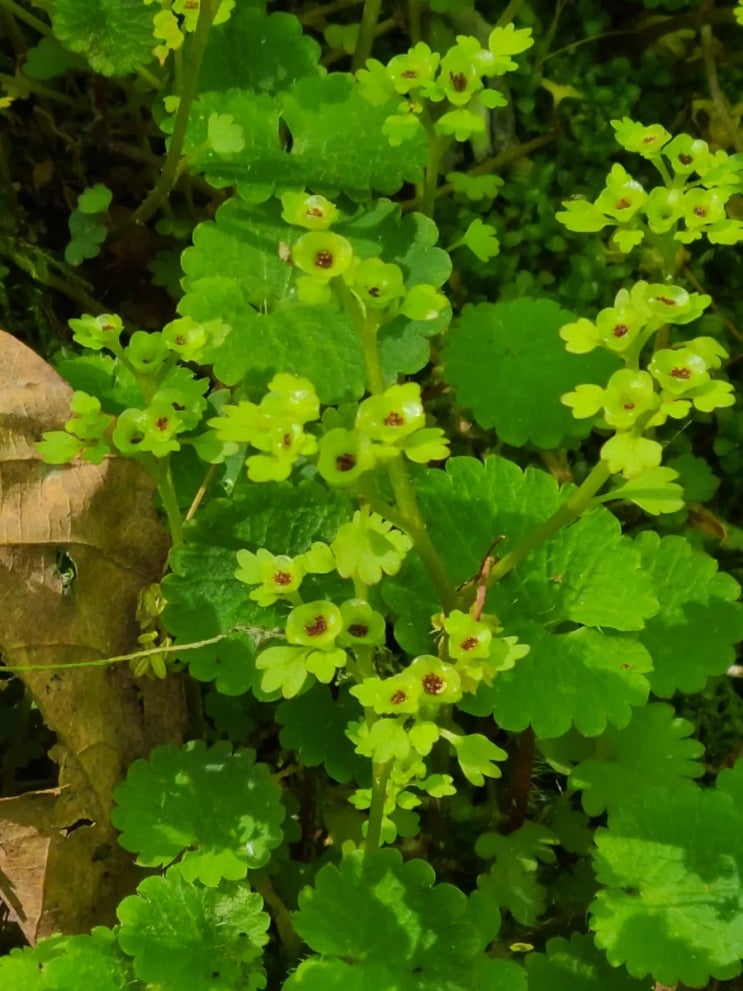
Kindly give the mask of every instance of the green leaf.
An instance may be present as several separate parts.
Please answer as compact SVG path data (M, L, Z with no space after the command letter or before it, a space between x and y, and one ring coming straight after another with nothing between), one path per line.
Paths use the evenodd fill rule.
M85 189L78 197L77 208L81 213L88 214L102 213L108 210L112 199L112 192L108 187L101 183L97 183L92 186Z
M217 689L229 695L240 695L261 680L254 664L256 639L262 631L282 627L285 615L278 606L262 608L249 598L247 588L234 577L237 549L265 547L275 553L291 555L307 551L314 540L330 540L351 514L347 500L337 493L315 484L303 485L295 489L286 482L238 486L231 500L213 500L188 529L188 542L171 555L172 573L161 583L167 604L163 617L167 629L181 642L197 641L241 627L251 628L252 633L235 632L216 644L182 653L192 675L203 682L217 678Z
M472 409L479 426L495 429L499 439L516 447L531 443L545 449L557 448L566 437L585 437L591 426L576 420L559 398L580 383L604 383L617 365L617 359L604 350L582 355L568 354L559 336L559 328L575 318L551 301L523 299L500 304L484 303L466 306L448 333L443 353L445 380L454 387L459 404Z
M52 9L52 20L55 37L68 49L85 56L93 70L106 76L123 76L152 61L152 51L155 45L153 18L153 9L139 0L97 0L94 4L73 0L55 0Z
M705 748L696 740L688 739L694 730L693 724L675 716L674 710L666 704L656 703L635 711L629 724L622 729L610 728L595 742L594 756L582 762L570 772L570 787L582 790L582 804L587 814L594 817L617 808L627 795L652 794L656 788L673 785L677 790L704 773L704 767L698 760Z
M680 477L680 483L687 501L703 503L711 499L714 495L720 483L720 479L714 475L708 462L703 458L694 456L690 452L668 459L667 463L668 467L676 471Z
M743 857L738 840L742 811L740 797L722 792L665 788L627 800L609 817L608 828L597 830L595 864L599 881L606 885L593 902L591 925L612 966L625 965L632 976L640 978L650 975L663 984L672 986L680 982L691 987L703 987L711 976L724 981L740 973L743 954Z
M674 481L679 474L671 468L662 466L648 470L601 497L601 502L623 499L633 503L652 515L675 512L684 507L684 489Z
M356 754L345 732L348 722L359 715L358 703L342 690L335 699L327 687L316 683L310 691L289 700L282 701L276 710L276 720L281 725L280 740L282 747L296 752L304 766L314 767L322 764L333 779L341 783L365 781L369 773L369 763Z
M283 838L281 827L285 812L279 787L271 781L268 764L255 764L255 754L251 751L232 753L230 743L220 742L208 750L202 741L193 741L181 749L171 744L156 748L147 760L137 760L129 767L126 779L114 791L116 806L110 819L122 834L118 841L126 849L137 854L137 862L148 867L168 865L183 853L178 870L187 881L199 880L207 886L216 886L222 879L237 880L244 878L248 870L265 866Z
M465 699L459 704L462 709L480 714L491 713L497 724L505 729L520 731L531 725L538 736L550 738L563 735L573 725L585 736L596 736L604 731L608 722L620 728L627 725L632 715L632 707L645 705L649 694L648 673L652 668L650 657L641 645L630 638L605 634L585 628L561 635L551 635L535 624L524 623L505 630L517 634L520 641L531 646L530 653L518 661L513 670L499 672L491 687L481 687L473 701Z
M574 933L569 941L563 938L554 938L547 941L545 953L530 953L526 958L525 963L528 974L529 991L628 991L649 991L648 980L639 981L629 975L624 969L610 966L602 952L598 950L590 936Z
M23 73L30 78L41 81L45 81L56 77L71 69L84 69L85 65L82 59L63 48L53 37L42 37L39 43L28 49L23 66Z
M480 218L476 218L468 226L459 243L464 246L468 247L481 262L486 262L491 258L497 256L500 251L500 245L498 240L496 228L483 222Z
M647 621L646 629L641 632L640 639L653 658L654 668L649 680L654 694L667 699L679 690L687 693L702 691L709 677L722 674L735 659L733 645L743 639L743 610L737 600L741 589L732 577L717 570L717 563L705 553L694 550L684 538L673 536L662 538L651 532L643 532L636 540L645 568L652 579L660 607L658 613Z
M164 991L233 991L238 986L248 991L265 986L265 977L260 962L262 948L268 940L267 931L271 918L262 910L262 899L244 883L222 884L217 889L191 885L174 868L164 876L148 877L138 886L137 895L125 898L116 911L121 922L119 941L124 952L132 956L135 973L139 979Z
M314 39L303 33L301 24L294 15L280 12L267 15L262 4L240 1L228 21L212 28L199 75L198 93L214 91L223 93L232 88L272 93L287 89L300 77L317 74L320 48Z
M44 968L44 987L56 991L75 991L89 988L98 991L130 991L134 980L130 961L120 951L116 937L112 931L103 927L95 927L91 934L67 937L62 944L64 951L61 955L53 958Z
M239 152L245 147L245 139L242 127L234 122L234 118L228 114L212 114L207 123L208 140L210 147L219 154L227 154Z
M188 155L204 144L206 137L206 122L212 113L229 113L242 125L250 140L242 152L226 158L206 151L193 157L192 169L205 171L210 182L221 187L235 185L246 199L265 199L275 189L310 188L316 193L341 189L354 199L367 199L372 189L388 195L397 192L405 182L414 182L420 179L426 158L426 141L424 132L398 148L392 148L382 134L382 126L391 109L389 104L379 107L372 106L359 95L350 76L335 72L322 77L303 77L288 90L274 97L232 89L226 92L205 93L195 101L191 114L186 149ZM279 138L279 118L288 131L283 145Z
M323 956L305 961L283 986L286 991L323 988L342 989L394 988L399 991L470 991L475 987L495 991L524 991L522 971L510 962L487 958L483 950L488 941L470 917L468 901L462 892L450 884L434 885L434 870L422 860L403 861L397 850L385 849L365 860L359 852L345 857L339 866L327 865L317 875L314 886L300 894L300 910L294 917L296 929L314 951Z
M531 926L544 911L546 906L547 889L537 879L536 873L540 862L554 864L555 855L551 847L557 844L558 840L554 833L543 825L528 822L517 830L507 835L488 832L481 835L475 847L478 856L485 859L495 858L495 863L488 873L488 882L500 908L507 909L519 923Z

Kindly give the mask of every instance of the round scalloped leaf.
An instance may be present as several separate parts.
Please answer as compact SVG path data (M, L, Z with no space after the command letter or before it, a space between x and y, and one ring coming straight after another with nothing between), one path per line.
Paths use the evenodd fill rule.
M155 44L152 8L138 0L97 0L93 4L79 0L55 0L51 10L55 36L66 48L85 57L94 71L106 76L124 75L152 61Z
M282 991L369 991L373 989L388 991L450 991L520 991L526 991L526 975L522 967L512 961L488 958L483 955L473 960L469 968L459 973L446 975L445 983L437 973L423 972L402 974L392 966L376 960L365 961L361 966L337 958L327 959L312 957L302 962L282 986Z
M299 897L299 911L294 917L296 930L315 952L334 959L326 975L334 987L342 972L349 980L345 987L357 986L359 971L365 981L358 986L433 991L443 988L459 991L475 988L507 989L506 978L514 978L513 964L507 972L488 965L504 961L489 961L482 952L489 941L472 921L466 895L450 884L435 885L434 870L422 860L403 861L398 850L384 849L365 860L359 851L345 857L339 866L327 865L317 874L314 887L305 889ZM314 977L298 972L284 988L315 988L319 970L313 963Z
M448 333L443 353L444 378L455 390L458 402L472 411L480 427L495 428L500 440L516 447L531 443L544 449L555 449L568 437L585 437L590 431L592 423L575 419L570 410L560 402L560 397L580 383L604 384L618 366L616 358L607 352L598 350L586 355L568 354L558 330L575 317L550 300L521 299L497 304L483 303L466 306Z
M56 935L40 940L34 947L12 948L8 955L0 956L0 987L21 991L48 991L48 986L43 973L48 962L63 954L70 937ZM70 991L79 991L76 987Z
M265 866L283 838L281 827L285 812L279 787L271 781L268 765L256 763L253 751L241 751L233 754L229 743L221 742L208 749L202 741L193 741L180 748L171 744L156 748L148 759L139 759L130 766L125 780L116 787L114 795L118 807L112 812L111 821L122 832L118 842L126 849L137 854L137 862L148 867L168 865L186 850L179 864L179 871L187 881L198 880L213 887L223 879L238 880L245 877L247 870Z
M564 621L627 631L641 629L646 621L658 608L649 576L643 571L641 556L630 539L622 536L618 520L601 506L544 542L489 592L487 607L508 624L536 620L552 625ZM492 540L503 534L507 540L498 547L501 554L514 549L525 536L554 513L568 496L545 471L522 469L506 459L494 457L482 462L473 458L451 458L444 469L424 469L416 474L416 490L422 515L455 585L475 576Z
M179 313L203 322L218 318L232 327L224 343L214 350L214 371L224 384L234 385L249 377L248 385L263 389L276 372L290 372L311 379L323 404L335 404L360 398L364 391L363 356L357 330L337 305L306 306L293 301L294 270L279 258L277 248L281 239L294 240L297 236L281 219L279 202L253 206L233 197L218 210L214 221L199 224L193 235L194 246L185 250L182 257L186 294L179 304ZM283 302L292 303L273 312L258 312Z
M147 878L139 885L137 895L125 898L116 911L121 922L119 942L124 952L132 956L135 973L140 980L158 987L159 991L235 991L236 986L248 991L266 986L260 960L271 918L262 910L263 900L244 883L223 884L218 888L206 888L189 883L174 868L167 875Z
M739 603L740 587L730 575L718 572L716 560L703 552L697 551L683 537L669 536L662 539L655 533L647 531L639 535L635 543L642 554L644 567L652 577L661 610L647 622L639 637L653 658L654 671L650 677L652 692L667 699L677 691L688 693L701 691L710 676L723 674L734 660L734 645L743 639L743 609Z
M624 965L635 978L650 976L670 987L680 982L695 989L706 985L710 976L724 981L740 973L743 954L743 855L739 840L742 807L728 794L691 788L679 789L656 789L653 793L629 799L609 817L608 827L597 830L595 864L598 880L606 886L592 903L591 927L595 930L597 945L605 950L611 965Z
M530 953L526 958L525 963L528 974L529 991L605 991L650 991L648 980L638 981L621 968L612 967L589 935L573 934L569 942L563 938L553 938L546 943L546 953Z
M161 582L167 605L162 618L168 631L181 643L196 642L240 628L249 628L253 633L237 631L215 644L182 653L192 675L201 682L216 679L216 688L225 694L238 696L261 681L254 664L255 644L262 631L283 628L286 612L279 605L263 608L249 598L245 586L235 578L236 550L266 548L277 554L294 555L308 550L314 540L331 541L340 525L350 519L352 511L347 498L325 487L311 483L294 488L287 483L245 484L236 488L231 500L213 500L188 528L188 541L170 555L171 573Z
M693 723L676 716L672 706L656 703L635 711L629 724L621 729L609 728L595 744L595 756L583 761L571 771L569 781L571 788L580 789L584 811L591 816L598 816L607 809L613 810L629 795L652 792L655 788L672 785L678 788L691 783L690 779L700 777L704 772L704 767L697 759L703 754L704 746L690 737L694 729Z
M207 46L199 73L198 92L217 91L221 93L233 87L273 93L288 88L298 79L304 76L317 74L320 48L316 41L303 33L301 24L294 15L286 13L266 14L265 10L240 2L228 21L211 29Z
M382 126L387 116L395 111L396 101L380 107L371 105L360 96L350 75L335 72L324 76L304 76L288 90L273 97L241 90L203 94L195 101L189 125L187 154L201 145L200 122L215 112L232 114L250 137L243 151L227 156L204 153L194 159L192 166L198 169L206 168L209 181L219 186L237 186L238 192L247 199L266 198L274 189L309 188L316 192L342 190L356 200L368 199L371 189L389 195L396 193L404 183L420 180L426 159L427 145L424 131L400 147L392 148L382 134ZM283 142L279 140L278 118L288 131ZM254 130L262 136L256 146L252 139ZM272 132L274 136L270 145L266 139Z
M483 715L491 712L498 726L508 730L520 731L531 725L538 736L547 738L561 736L573 725L585 736L598 736L609 723L621 728L630 721L633 707L645 705L649 692L647 673L652 669L652 661L642 645L626 637L609 635L585 628L561 635L553 635L535 624L524 624L505 631L515 632L522 643L531 645L530 653L518 661L513 670L499 672L491 687L482 686L473 700L466 698L458 704L463 710Z
M90 935L80 935L65 938L63 945L64 952L50 960L44 968L44 988L50 991L130 991L134 982L130 959L123 956L113 932L105 927L96 927ZM22 991L22 985L8 984L8 988L12 987L17 991Z

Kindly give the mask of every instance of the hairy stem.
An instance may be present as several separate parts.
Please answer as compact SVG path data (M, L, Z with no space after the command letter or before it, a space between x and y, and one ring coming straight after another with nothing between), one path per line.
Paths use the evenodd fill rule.
M383 764L373 763L372 770L372 791L364 853L366 859L373 855L379 848L381 844L381 835L387 784L392 767L393 761L391 760Z
M181 158L186 136L191 107L196 96L199 72L208 39L211 26L216 15L220 0L203 0L200 7L196 28L190 43L184 66L183 79L178 109L176 113L171 140L160 177L151 192L130 217L128 224L143 223L151 217L167 199L181 172L183 165Z

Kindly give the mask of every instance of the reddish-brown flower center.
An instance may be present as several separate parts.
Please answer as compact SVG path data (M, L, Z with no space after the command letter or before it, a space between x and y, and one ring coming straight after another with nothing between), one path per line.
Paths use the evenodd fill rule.
M290 448L292 443L292 439L291 434L287 432L283 435L282 440L282 446L285 448Z
M412 79L417 78L418 74L416 70L412 69L407 69L402 72L402 77L408 79Z
M616 324L612 331L613 336L620 339L626 335L629 331L628 325L622 324Z
M460 648L465 651L469 651L476 647L478 643L478 639L474 636L467 636L460 644Z
M358 623L349 625L348 632L352 637L362 638L366 636L368 632L368 627L364 624Z
M356 466L357 460L354 454L350 453L345 453L338 456L335 460L336 469L341 472L345 472L353 470Z
M668 306L676 306L676 301L670 298L663 296L656 296L656 300Z
M318 207L311 207L307 209L306 214L308 216L314 217L318 217L322 218L324 215L323 211Z
M328 627L327 621L325 615L319 614L308 624L304 627L306 635L311 637L323 635L327 631Z
M623 197L615 205L615 209L619 210L626 209L631 206L631 202L627 199Z
M175 342L179 345L182 346L186 344L186 338L182 335L180 335L175 338Z
M315 258L315 266L322 269L329 269L333 264L333 256L331 252L327 250L321 250L316 253Z
M393 693L393 694L390 698L390 704L394 705L398 705L405 701L407 697L406 693L399 689Z
M422 679L422 685L425 692L430 695L440 695L445 689L445 682L440 676L432 672L431 672Z
M273 583L280 586L285 586L291 583L292 579L291 575L285 571L277 571L272 578Z
M652 135L648 135L643 138L643 142L641 143L647 144L652 143L656 141L656 137Z
M707 217L707 211L705 207L698 206L693 209L694 214L699 217Z
M464 73L451 73L450 71L449 76L450 82L453 88L457 92L463 92L467 87L467 80Z
M693 158L691 155L685 153L680 153L678 156L678 160L684 165L692 164Z
M378 298L380 295L380 290L378 286L373 286L368 289L368 294L374 298Z
M630 401L627 402L622 405L624 409L629 411L635 409L635 403Z
M168 417L163 416L156 419L155 425L158 430L163 431L167 429L169 424Z
M691 372L688 368L682 367L675 367L670 370L670 375L676 379L687 380L691 377Z
M382 422L386 426L395 426L395 427L403 425L405 421L404 417L398 412L393 410L388 413Z

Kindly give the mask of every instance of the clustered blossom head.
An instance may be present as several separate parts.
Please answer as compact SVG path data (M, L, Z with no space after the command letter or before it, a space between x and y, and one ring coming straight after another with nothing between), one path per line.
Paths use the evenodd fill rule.
M395 56L386 67L374 58L367 60L366 67L356 73L359 91L364 98L378 106L396 98L405 97L397 106L397 113L387 117L382 129L393 147L410 140L422 133L421 115L426 111L426 101L436 104L445 101L451 109L437 115L433 127L438 134L452 136L458 141L465 141L485 129L482 109L508 105L498 89L485 87L484 78L501 76L517 67L511 56L522 53L533 45L530 29L517 30L510 24L492 29L485 49L474 36L458 35L455 44L441 57L421 41L404 54Z
M734 244L743 239L743 221L727 217L726 204L743 186L743 162L721 150L712 152L706 142L684 133L673 138L661 125L644 125L625 118L611 121L618 142L627 151L640 155L656 165L664 183L648 192L619 164L615 164L607 177L605 188L594 201L573 200L563 203L564 209L555 216L570 230L580 232L597 232L607 227L613 227L613 245L625 253L653 236L671 232L675 241L688 244L704 236L713 244Z
M326 432L320 440L318 466L319 473L331 485L346 487L356 482L362 474L375 467L377 463L403 454L412 461L422 463L447 458L449 451L448 442L441 428L426 428L420 388L416 382L392 386L380 395L370 397L362 401L356 415L354 429L334 428Z
M580 385L562 397L562 402L570 407L577 418L600 417L599 424L614 429L617 433L602 446L601 455L613 473L620 472L627 478L634 478L661 465L662 447L660 443L642 436L644 430L663 425L668 418L679 419L686 417L692 406L705 414L734 403L733 388L728 382L712 379L710 372L718 369L728 354L714 338L700 337L678 346L656 350L646 371L632 366L613 373L605 388L591 384ZM676 287L661 287L671 301ZM568 340L574 340L572 332L568 331Z
M313 455L317 450L317 439L303 430L305 424L319 418L319 400L311 383L307 379L280 372L269 382L269 390L258 405L247 401L223 407L221 415L207 421L222 442L247 443L263 453L247 457L248 478L258 482L283 480L289 477L293 466L299 457Z

